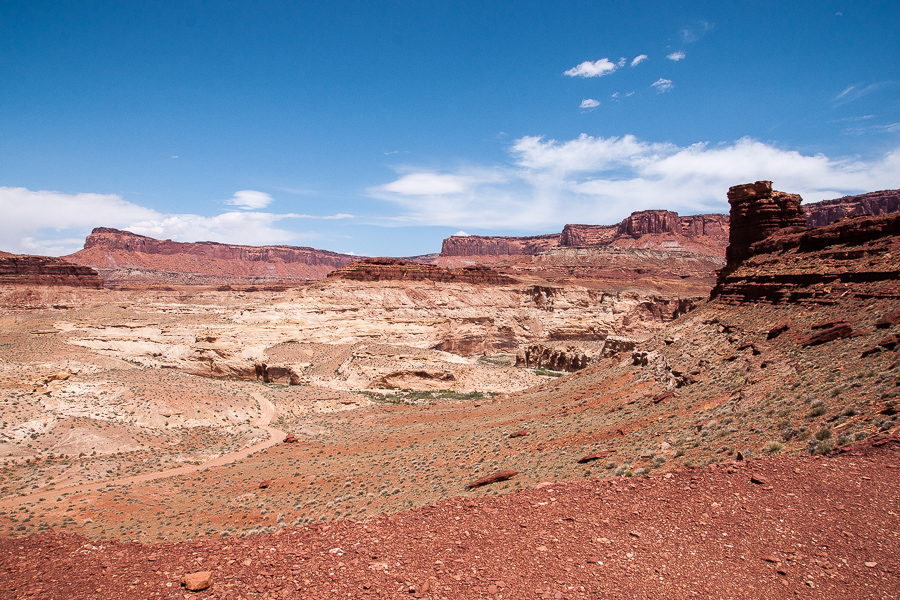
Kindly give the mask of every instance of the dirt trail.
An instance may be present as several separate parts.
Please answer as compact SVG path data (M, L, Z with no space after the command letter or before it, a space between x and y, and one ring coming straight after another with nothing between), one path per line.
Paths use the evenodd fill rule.
M221 466L244 459L251 454L268 448L280 442L288 434L269 425L276 412L275 406L261 394L254 392L249 394L260 403L260 415L251 425L265 429L269 435L268 439L238 451L225 454L202 464L180 467L163 471L113 479L100 482L63 487L0 500L0 507L4 508L44 499L54 500L64 494L71 494L92 491L112 485L124 485L134 483L142 483L164 478L195 473L209 468Z

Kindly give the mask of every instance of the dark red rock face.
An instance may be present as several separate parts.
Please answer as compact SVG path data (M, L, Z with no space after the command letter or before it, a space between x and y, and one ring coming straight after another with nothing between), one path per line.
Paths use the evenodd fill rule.
M98 289L103 287L103 282L98 273L91 268L70 263L58 258L28 255L9 255L0 258L0 285L41 285L82 287Z
M497 256L520 255L532 255L559 245L559 234L548 234L546 235L516 237L494 236L455 236L444 239L442 245L441 256Z
M806 222L801 204L802 198L796 194L790 194L773 190L771 181L758 181L751 184L740 185L731 187L728 192L728 199L731 206L729 244L726 253L728 267L739 264L752 255L751 245L784 228L793 227L806 228Z
M501 285L514 284L519 282L485 267L469 267L458 269L449 269L429 264L411 262L389 258L372 258L355 262L329 273L326 278L336 280L369 281L369 282L398 280L403 281L422 281Z
M900 190L883 190L855 196L849 196L810 204L805 206L807 227L811 228L824 226L844 217L867 214L877 216L896 212L900 212Z
M848 217L819 228L798 231L785 229L753 244L746 251L750 256L740 263L721 270L711 296L727 303L803 303L829 305L848 295L864 298L892 298L900 300L900 212L886 215ZM876 326L888 328L898 318L890 312L882 317ZM827 327L837 327L839 323L828 323Z

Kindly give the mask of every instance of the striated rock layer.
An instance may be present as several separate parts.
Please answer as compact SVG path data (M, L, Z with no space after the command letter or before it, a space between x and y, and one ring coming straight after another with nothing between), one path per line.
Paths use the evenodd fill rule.
M4 253L0 258L0 285L59 286L83 287L98 289L103 287L103 281L97 272L90 268L71 263L59 258L30 255L16 255Z
M95 268L107 283L113 286L132 283L198 284L204 285L227 284L250 284L266 282L320 279L333 270L358 259L358 257L306 247L282 246L262 246L258 247L207 242L187 243L156 239L120 230L100 227L93 230L86 240L84 249L65 258L75 263Z
M559 245L559 234L548 234L546 235L516 237L496 236L454 236L444 239L442 245L441 256L496 256L531 255Z
M758 181L754 183L734 186L728 190L728 200L731 206L729 243L726 253L728 267L735 265L752 255L750 246L781 229L789 227L805 228L806 223L801 205L802 199L799 195L786 193L772 190L772 181Z
M841 297L900 299L900 212L887 215L847 217L823 227L801 231L783 230L750 246L747 258L739 265L722 270L711 297L730 303L809 303L821 305L835 304Z
M459 283L505 285L518 283L516 280L496 272L488 268L479 266L456 269L449 269L433 265L388 258L369 258L349 264L328 274L329 279L376 282L381 281L429 281L447 283Z
M805 205L807 227L811 228L824 226L846 216L867 215L877 216L891 213L900 212L900 190L882 190L855 196L847 196Z

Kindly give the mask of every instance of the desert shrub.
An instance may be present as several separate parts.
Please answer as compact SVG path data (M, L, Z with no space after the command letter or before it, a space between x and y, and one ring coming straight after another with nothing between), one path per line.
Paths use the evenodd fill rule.
M666 458L662 455L658 455L653 458L652 463L653 468L657 468L664 464L666 462Z
M822 428L815 433L815 438L820 441L826 440L830 438L832 433L830 428Z
M818 406L814 406L807 414L807 418L815 418L826 414L827 410L822 404Z
M832 443L829 441L822 441L817 444L814 454L824 455L829 453L832 451L833 447Z
M843 412L842 414L845 416L854 416L858 413L855 407L846 407Z
M783 444L776 440L772 440L767 442L764 447L764 451L771 453L780 452L783 448Z

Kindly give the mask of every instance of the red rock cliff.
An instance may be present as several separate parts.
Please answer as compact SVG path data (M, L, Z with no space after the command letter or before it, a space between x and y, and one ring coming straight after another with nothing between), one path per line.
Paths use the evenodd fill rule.
M519 255L532 255L559 245L559 234L548 234L546 235L516 237L494 236L453 236L443 240L441 256L496 256Z
M846 216L861 215L865 214L877 216L896 212L900 212L900 190L883 190L855 196L848 196L805 205L807 227L820 227L826 225Z
M734 186L729 189L727 196L731 206L729 243L726 253L728 267L736 265L752 255L751 245L784 228L791 227L806 228L806 221L801 203L803 198L796 194L790 194L772 190L772 181L758 181L754 183Z
M103 285L103 281L97 272L90 268L70 263L59 258L29 255L12 255L4 253L0 260L0 285L39 285L81 287L100 289Z
M256 246L234 245L212 242L183 243L170 240L158 240L153 238L115 229L101 227L94 229L85 241L84 250L95 248L164 255L194 255L217 259L241 261L299 263L309 265L324 265L336 268L355 260L355 257L313 248L277 245L273 246Z
M282 246L263 246L259 247L208 242L186 243L156 239L110 228L96 228L87 238L84 249L65 258L75 263L96 268L108 285L151 284L206 285L235 284L254 284L278 281L302 281L321 278L334 269L358 259L358 257L306 247Z

